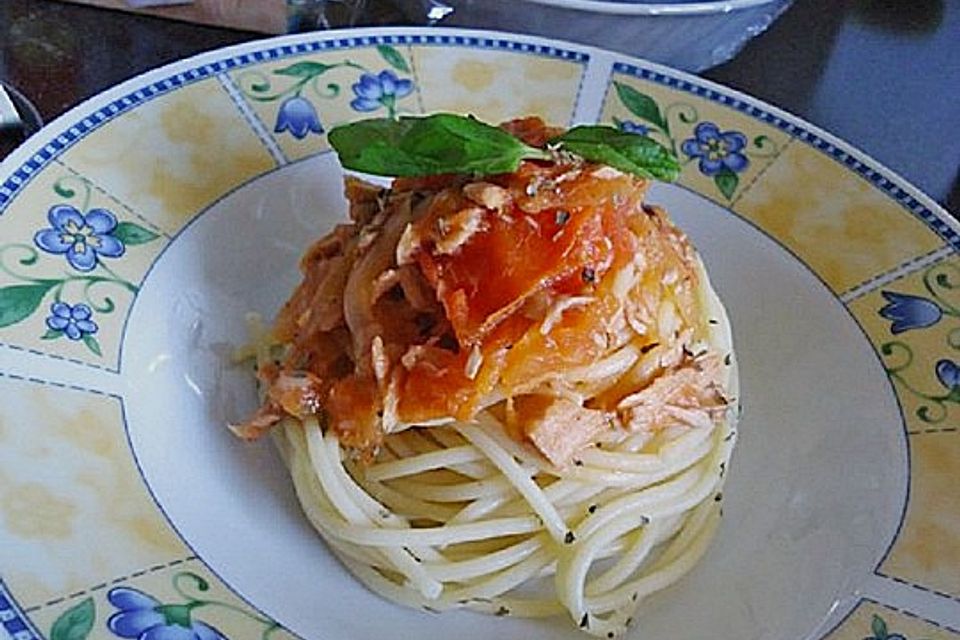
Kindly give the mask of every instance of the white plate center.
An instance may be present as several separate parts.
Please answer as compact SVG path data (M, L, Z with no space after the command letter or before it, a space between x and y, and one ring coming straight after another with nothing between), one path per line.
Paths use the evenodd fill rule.
M898 524L905 495L907 458L898 409L882 367L854 321L827 288L786 251L737 217L699 196L676 187L658 187L650 200L664 204L700 249L733 323L745 412L726 495L725 522L708 556L686 579L643 605L637 636L678 640L712 638L798 639L817 636L852 605L854 593L881 560ZM454 637L465 640L494 637L581 638L567 622L504 620L460 612L438 616L406 610L369 594L334 560L301 515L283 466L267 441L250 446L231 437L224 424L243 418L256 404L251 373L229 364L230 351L246 341L245 313L256 310L269 319L297 282L297 262L303 249L344 214L339 170L330 155L277 170L225 198L189 226L168 248L145 281L128 324L122 359L129 436L146 480L176 530L207 564L245 599L306 639L365 639L388 630L393 637Z

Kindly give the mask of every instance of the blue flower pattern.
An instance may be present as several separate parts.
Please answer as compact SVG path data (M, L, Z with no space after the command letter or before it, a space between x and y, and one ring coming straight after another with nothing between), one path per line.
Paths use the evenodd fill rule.
M163 605L156 599L136 589L125 587L118 587L110 591L107 597L109 602L119 610L107 620L107 628L118 637L140 640L228 640L217 629L203 622L190 619L190 605Z
M286 99L280 106L274 130L275 134L287 131L297 139L302 139L310 133L322 134L324 130L316 110L312 103L307 99L298 95Z
M650 128L647 126L637 122L629 120L622 120L617 123L620 130L624 132L647 136L650 132Z
M379 74L363 73L358 82L352 85L352 89L356 97L351 101L350 105L354 110L362 112L371 112L385 107L392 114L397 99L407 96L413 91L413 82L408 79L401 79L390 70L383 70Z
M881 291L882 296L887 300L887 304L878 311L881 316L892 321L891 332L895 335L909 330L929 327L940 321L944 313L938 304L924 297L887 291Z
M82 272L92 271L97 265L101 257L118 258L126 252L123 242L112 234L117 229L117 219L109 210L97 208L83 214L73 206L61 204L52 207L48 212L48 220L51 226L36 233L34 237L35 244L42 250L52 254L65 254L68 263L75 269Z
M953 392L960 387L960 367L953 361L949 359L940 359L935 366L935 372L938 380L948 391Z
M940 358L934 362L931 353L924 353L924 358L917 358L916 345L899 337L879 344L879 350L885 361L884 368L901 393L909 394L918 402L914 412L917 418L928 424L939 424L951 418L952 407L960 404L960 366L952 357ZM956 326L956 320L960 318L960 309L955 300L960 274L960 267L948 261L932 264L922 275L920 279L926 291L922 296L887 290L880 291L884 304L877 309L878 316L890 321L889 332L895 336L909 331L926 329L940 324L945 325L941 330L946 331L945 344L953 351L960 350L960 326ZM927 382L932 376L934 384Z
M92 311L88 305L81 303L72 306L66 303L57 301L50 306L50 314L45 321L50 330L65 335L70 339L76 341L80 340L86 336L90 336L98 332L98 325L91 319Z
M743 134L737 131L725 131L721 132L718 126L712 122L705 121L698 124L695 128L693 137L684 140L681 146L682 151L691 158L699 158L699 169L705 176L715 176L725 170L734 173L739 173L746 169L749 164L747 156L742 152L747 144L747 139Z

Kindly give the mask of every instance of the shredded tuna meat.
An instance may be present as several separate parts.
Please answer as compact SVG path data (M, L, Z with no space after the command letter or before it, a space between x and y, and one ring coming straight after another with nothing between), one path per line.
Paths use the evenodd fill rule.
M233 428L246 438L258 437L282 418L316 416L347 446L367 455L393 430L446 418L469 420L481 409L508 404L513 436L539 450L553 465L567 465L577 451L606 430L654 430L675 422L706 426L723 405L718 354L686 358L686 345L704 330L695 253L684 235L671 224L662 210L643 204L647 181L607 167L559 156L553 161L524 161L516 172L477 179L455 175L397 179L389 190L349 177L345 183L350 219L310 246L300 263L302 281L276 318L272 339L283 346L281 362L258 375L266 391L263 407L246 423ZM564 372L585 370L632 340L643 355L617 385L586 403ZM528 144L541 146L561 132L532 117L502 125Z
M513 430L518 430L556 466L565 466L577 451L587 444L593 441L598 434L611 427L610 416L604 411L584 408L570 399L539 395L514 397L512 418L516 425Z
M727 400L723 394L721 381L722 361L717 354L708 354L698 358L688 357L675 368L669 369L643 389L622 399L617 408L626 427L632 431L657 431L670 424L679 422L694 426L704 426L719 411L726 410Z

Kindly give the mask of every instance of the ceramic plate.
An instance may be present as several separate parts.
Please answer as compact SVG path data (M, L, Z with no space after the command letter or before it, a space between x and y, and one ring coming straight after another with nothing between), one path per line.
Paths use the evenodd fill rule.
M270 318L297 280L296 261L306 245L344 215L340 170L323 133L338 122L387 113L471 112L490 122L535 113L554 123L603 122L643 131L675 149L685 165L677 185L656 185L649 198L667 207L700 249L733 322L741 367L744 419L726 496L725 521L705 560L680 583L644 603L631 633L635 638L897 640L960 638L960 432L960 271L958 226L926 197L866 156L808 124L746 96L663 67L577 45L487 32L384 29L312 34L252 43L199 56L138 77L78 107L43 130L0 166L0 628L18 640L130 637L152 640L188 637L346 639L375 637L578 638L568 620L527 621L461 612L439 615L399 608L368 593L344 571L301 517L281 463L267 442L249 446L232 438L223 425L245 415L256 403L250 372L230 365L230 349L246 340L245 314L254 310Z

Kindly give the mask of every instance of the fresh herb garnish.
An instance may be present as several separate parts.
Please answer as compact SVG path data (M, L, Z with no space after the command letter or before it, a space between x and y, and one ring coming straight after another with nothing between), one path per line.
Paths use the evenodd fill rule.
M345 168L377 175L403 177L410 177L454 173L485 175L515 171L522 159L550 157L548 152L528 146L505 131L472 118L451 114L440 113L424 117L403 116L396 120L387 118L362 120L331 129L328 139L339 155L341 163Z
M650 138L601 125L578 126L550 141L547 150L529 146L500 128L481 122L475 118L446 113L425 116L402 116L396 119L384 118L363 120L332 128L328 138L345 168L371 174L394 177L411 177L456 173L479 176L516 171L522 160L553 158L556 153L571 153L593 162L602 163L641 177L674 180L679 172L679 163L670 151Z
M672 152L649 137L622 131L613 127L598 125L582 125L571 129L551 142L562 150L575 154L589 161L605 164L622 171L646 178L654 178L664 181L674 181L680 172L680 165Z

